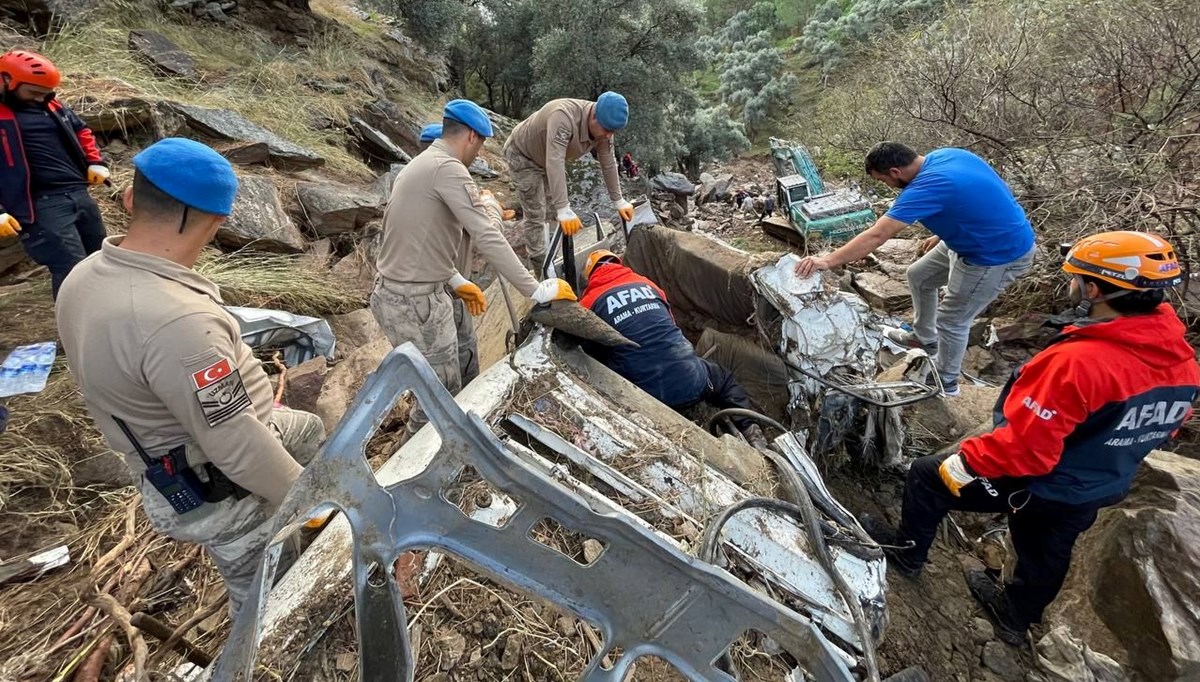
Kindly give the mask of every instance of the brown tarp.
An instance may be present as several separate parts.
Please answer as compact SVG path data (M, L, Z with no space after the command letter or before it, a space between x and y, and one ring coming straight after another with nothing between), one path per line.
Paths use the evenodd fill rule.
M756 293L748 275L755 269L778 259L778 254L747 254L697 234L660 227L633 229L624 257L626 266L656 282L665 292L678 317L683 313L680 323L692 327L696 332L707 325L726 331L749 331L755 311Z
M747 392L754 404L777 421L785 418L788 399L788 371L782 360L776 354L747 338L706 328L696 345L696 354L728 369Z

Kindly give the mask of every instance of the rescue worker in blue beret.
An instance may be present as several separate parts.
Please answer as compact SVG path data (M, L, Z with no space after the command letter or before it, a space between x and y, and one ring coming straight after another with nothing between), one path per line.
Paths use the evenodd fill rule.
M261 363L241 339L238 321L224 310L218 286L192 268L232 209L239 182L229 162L211 148L191 140L167 137L134 156L135 176L123 199L132 216L126 235L105 238L100 250L77 265L65 279L56 304L57 323L70 368L93 420L113 450L123 453L139 482L145 513L156 530L175 539L202 545L225 581L233 614L245 598L270 537L272 516L324 437L323 423L315 414L274 407L274 392Z
M569 204L565 164L594 151L599 161L607 191L615 209L627 221L633 220L634 208L623 196L612 140L614 134L628 126L629 108L626 98L615 92L605 92L594 102L576 99L558 99L548 102L537 112L517 125L504 146L505 159L517 187L524 215L523 226L528 258L534 269L538 268L544 259L549 231L555 223L568 235L573 235L582 228L582 223Z
M441 123L430 123L423 127L420 133L419 140L421 151L425 149L436 140L441 138L443 130Z
M376 262L378 275L369 306L393 346L411 342L420 350L446 388L454 395L478 373L477 344L471 316L482 314L487 307L483 291L469 280L472 248L494 266L499 275L537 303L576 299L569 285L560 278L537 282L524 267L503 235L502 207L491 193L480 190L467 170L494 131L486 112L473 102L459 99L448 102L443 111L442 136L405 166L398 175L385 210L383 236ZM418 406L410 416L407 429L410 436L428 421Z

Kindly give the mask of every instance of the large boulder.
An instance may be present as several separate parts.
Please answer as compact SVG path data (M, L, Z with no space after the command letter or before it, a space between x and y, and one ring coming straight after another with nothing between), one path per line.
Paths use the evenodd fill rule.
M398 163L408 163L411 159L410 155L402 149L385 134L357 116L351 116L349 120L351 127L359 141L363 152L372 158L387 164Z
M194 59L162 34L155 31L143 30L129 32L128 41L129 47L137 57L148 64L162 75L190 80L195 80L197 76Z
M385 337L357 349L336 365L325 375L323 385L313 411L322 419L327 433L332 433L334 429L362 386L368 375L376 370L383 359L393 348Z
M411 153L415 153L420 147L419 137L421 129L425 122L413 112L403 108L394 102L383 98L370 102L361 112L363 119L374 128L380 131Z
M299 253L305 249L305 242L301 233L283 208L274 184L266 178L244 175L239 178L239 187L232 213L219 229L216 238L219 245L234 249L250 246L259 250L283 253Z
M906 284L898 281L883 273L872 271L867 271L854 274L852 279L853 287L874 309L892 313L901 311L910 306L911 299L910 290Z
M297 196L311 227L321 237L343 234L362 228L369 222L382 216L384 199L372 192L330 182L305 182L296 185Z
M348 313L331 316L328 320L334 333L336 341L336 349L340 355L347 356L353 353L357 349L371 344L386 337L382 329L369 309L362 309Z
M664 172L654 177L651 181L651 186L657 191L666 192L678 196L690 196L696 192L696 186L687 179L687 177L681 174L672 172Z
M1094 527L1082 536L1075 549L1071 570L1063 590L1047 614L1051 625L1065 624L1093 649L1111 656L1130 671L1147 680L1200 680L1200 462L1157 450L1144 461L1128 497L1118 505L1102 511Z
M205 108L173 102L164 102L160 106L180 116L186 125L199 133L232 143L222 147L221 151L231 162L241 164L269 164L284 170L300 170L323 166L326 160L315 152L286 140L230 110Z

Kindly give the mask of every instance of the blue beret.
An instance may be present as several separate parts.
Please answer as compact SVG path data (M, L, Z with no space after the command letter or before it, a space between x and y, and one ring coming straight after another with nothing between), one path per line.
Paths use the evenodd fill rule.
M419 141L423 143L427 142L431 142L438 139L442 136L442 125L437 123L431 123L423 127L420 133Z
M133 158L133 164L140 174L162 192L193 209L217 216L227 216L231 214L238 186L238 180L229 161L207 145L185 138L166 138L148 147Z
M483 137L492 137L494 133L490 120L484 110L472 101L461 99L449 101L445 106L443 112L443 117L464 124Z
M626 99L618 93L609 91L602 94L596 102L595 111L597 120L607 131L618 131L624 129L628 123L629 109Z

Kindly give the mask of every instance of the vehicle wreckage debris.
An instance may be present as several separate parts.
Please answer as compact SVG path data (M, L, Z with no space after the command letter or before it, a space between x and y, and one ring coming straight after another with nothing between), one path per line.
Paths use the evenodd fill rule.
M638 345L621 334L592 311L572 301L552 301L551 303L534 306L530 313L530 318L534 321L570 334L576 337L610 347L637 347Z

